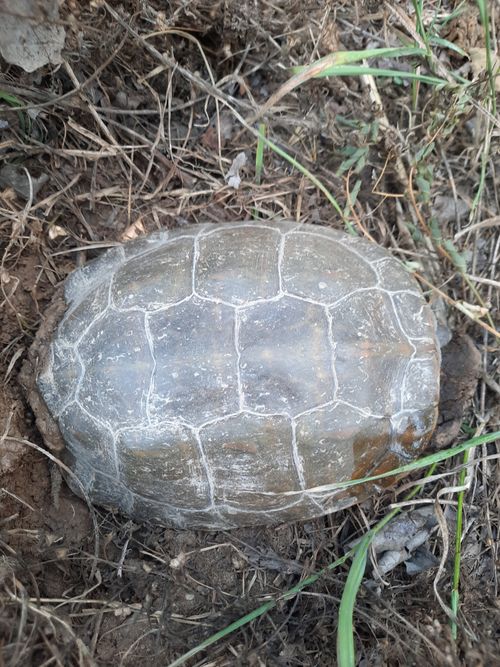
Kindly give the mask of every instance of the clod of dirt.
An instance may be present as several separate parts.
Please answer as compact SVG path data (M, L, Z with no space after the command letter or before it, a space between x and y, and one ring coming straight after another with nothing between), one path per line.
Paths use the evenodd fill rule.
M480 373L481 357L471 338L465 334L456 334L452 339L442 350L441 379L441 387L440 402L437 428L432 441L434 447L441 449L450 444L457 436L460 430L465 410L473 396L476 389Z
M464 201L447 195L440 194L436 196L433 205L432 212L442 226L457 220L463 220L469 212L470 208L468 204Z
M26 428L26 424L23 424L24 414L24 407L15 390L11 387L7 385L4 389L0 398L0 484L3 475L14 472L19 465L22 455L26 448L19 442Z

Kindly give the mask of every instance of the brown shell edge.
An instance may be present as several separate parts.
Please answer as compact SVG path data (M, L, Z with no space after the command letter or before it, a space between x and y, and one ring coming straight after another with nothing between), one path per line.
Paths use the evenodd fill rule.
M45 367L48 362L50 342L53 334L67 307L64 297L64 287L62 283L56 288L53 299L49 307L45 310L42 322L38 329L33 342L23 363L18 376L18 380L24 392L26 398L34 414L37 427L42 436L47 447L53 451L60 452L65 449L65 444L57 424L50 413L45 402L37 389L36 380L39 374Z

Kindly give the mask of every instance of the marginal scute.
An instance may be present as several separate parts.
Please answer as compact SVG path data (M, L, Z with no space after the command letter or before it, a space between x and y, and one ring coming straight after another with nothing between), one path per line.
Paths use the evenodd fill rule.
M403 290L413 291L418 298L420 297L416 292L416 287L415 280L399 261L392 257L385 256L383 259L379 259L371 265L376 270L379 280L379 286L389 291L405 291Z
M163 245L171 238L170 234L168 230L159 230L146 236L141 236L135 239L126 242L123 247L125 260L129 260L131 258L146 254L152 250L155 250L158 246Z
M401 410L401 390L408 361L415 350L400 327L389 296L384 291L374 290L361 294L354 294L331 309L332 319L332 331L335 342L335 365L339 387L338 398L365 410L374 415L390 415Z
M363 238L352 234L342 234L342 245L358 253L358 256L371 264L382 259L392 258L388 255L387 250L367 238Z
M344 243L348 237L345 233L331 227L325 225L307 223L292 231L299 231L305 233L307 233L308 237L322 237L330 241L336 241L334 242Z
M166 311L161 311L149 316L149 327L153 344L154 358L156 364L149 407L151 419L175 420L181 419L197 426L207 421L237 411L239 404L237 358L234 336L234 312L232 308L223 304L208 302L193 298Z
M393 436L390 449L399 456L401 463L406 463L412 459L422 448L428 441L435 427L437 414L435 406L428 406L425 410L411 409L405 410L391 417L391 421L393 432Z
M55 341L49 352L51 357L44 366L36 381L39 390L44 397L45 402L51 413L55 416L59 415L60 411L71 399L76 385L82 372L82 368L73 348L68 346L62 346Z
M220 227L220 230L201 237L198 242L199 253L195 269L195 291L201 296L223 300L236 305L240 305L246 302L259 299L267 299L277 295L280 288L279 282L278 257L281 234L277 231L264 227L250 225L245 227L229 228Z
M170 505L158 498L156 501L134 493L133 498L133 505L130 513L134 516L135 520L150 523L157 523L165 525L169 525L173 523L180 528L215 530L223 530L229 527L236 527L236 524L229 523L226 519L222 519L219 515L217 508L211 508L204 510L189 510L179 509Z
M275 220L268 220L258 221L252 222L252 224L271 229L279 231L283 234L286 234L302 227L303 223L289 220L273 219Z
M202 428L200 436L213 477L216 503L224 503L254 511L265 511L288 504L289 500L280 494L285 491L300 490L300 482L294 462L292 442L292 428L290 419L277 415L262 417L245 413L241 413Z
M367 496L366 490L364 488L360 493L360 500L356 494L356 493L361 487L354 486L347 490L342 491L330 494L317 494L311 493L310 496L322 509L322 514L327 514L340 511L350 507L356 504L361 500L364 500Z
M401 326L407 336L411 338L423 338L432 343L435 336L435 322L433 314L420 295L413 293L395 293L392 297L396 310L398 313Z
M91 326L78 346L79 355L83 361L85 370L78 393L78 400L89 413L112 425L121 426L133 425L142 422L145 414L153 362L146 337L143 313L129 312L122 313L110 310ZM111 331L117 332L110 336Z
M118 270L114 277L111 290L113 303L118 309L128 309L137 308L147 311L154 311L166 307L184 299L192 293L193 238L188 237L174 240L169 244L151 249L146 258L141 255L131 259ZM164 276L169 276L167 281Z
M338 483L352 479L356 471L363 470L369 471L374 451L379 455L389 448L391 437L390 419L368 416L350 406L340 403L335 403L297 418L297 449L303 465L306 489L324 485Z
M191 430L180 424L161 423L157 425L119 431L117 439L117 453L121 477L124 484L135 493L154 500L160 499L167 504L179 508L186 507L202 509L211 504L209 483L196 438Z
M94 475L89 490L90 497L98 497L101 504L113 510L118 510L130 514L133 507L133 496L126 486L116 479L116 478L98 471L94 471Z
M286 235L282 267L282 275L283 285L288 294L304 297L326 304L331 304L347 295L353 291L352 276L353 266L356 266L356 286L361 287L374 287L377 283L377 275L367 262L363 262L360 258L336 240L324 236L312 235L300 230Z
M67 447L63 453L64 463L71 471L73 475L68 475L66 479L71 490L81 497L89 494L91 486L95 477L95 470L88 462L85 457L84 452L80 452L76 455Z
M86 294L82 301L76 301L69 307L59 325L58 330L58 339L66 348L75 345L87 328L100 317L104 314L108 306L109 300L109 275L107 280L96 285L94 289Z
M189 239L193 242L195 237L201 233L204 229L215 227L210 223L201 223L203 224L184 225L171 229L166 229L158 230L146 236L142 236L126 242L123 246L124 254L126 260L140 256L144 258L149 257L149 253L155 251L161 247L168 248L174 242L179 239Z
M161 524L165 525L171 522L180 527L184 527L181 522L181 515L178 509L170 506L164 502L159 498L156 502L148 498L141 495L134 494L132 497L132 508L131 513L136 521Z
M114 442L112 430L105 427L81 407L75 400L65 408L58 419L59 428L69 451L79 460L86 460L95 470L107 470L110 474L116 474L116 463L114 457Z
M328 321L323 307L288 297L284 297L278 301L259 304L240 310L241 323L239 337L241 380L246 407L262 413L284 412L293 415L329 401L334 397L335 385L331 363L332 352L328 334Z
M439 391L439 365L434 357L418 357L409 362L406 374L404 388L404 400L402 409L408 409L425 410L428 406L437 405L437 398Z
M123 263L125 255L122 246L117 246L107 250L104 254L84 266L77 269L66 278L64 291L66 300L69 304L82 302L87 294L94 290L101 284L108 281L108 279L115 269Z

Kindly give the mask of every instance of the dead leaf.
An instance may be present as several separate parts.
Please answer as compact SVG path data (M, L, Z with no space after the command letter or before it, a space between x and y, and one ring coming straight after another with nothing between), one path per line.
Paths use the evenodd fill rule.
M127 227L120 237L122 242L133 240L145 234L145 230L144 225L141 218L140 218Z
M487 71L487 50L483 47L473 47L469 49L469 54L474 78L476 79L484 75ZM496 92L500 92L500 60L498 56L495 59L495 54L492 53L492 67L494 76Z
M57 24L59 4L57 0L45 0L42 13L38 0L3 0L0 27L0 53L8 63L19 66L27 72L32 72L48 64L57 64L62 62L61 52L64 46L66 33L63 27Z
M48 233L49 239L53 240L58 237L64 237L68 236L68 232L65 229L58 225L54 224L49 228Z
M238 189L241 183L241 178L239 172L245 166L247 162L247 158L245 152L240 152L235 158L228 172L225 177L225 179L229 186Z

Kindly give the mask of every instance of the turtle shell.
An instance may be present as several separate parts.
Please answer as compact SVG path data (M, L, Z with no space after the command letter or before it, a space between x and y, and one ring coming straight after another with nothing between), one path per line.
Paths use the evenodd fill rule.
M193 225L158 233L113 249L70 275L65 284L66 309L57 326L35 383L66 445L67 462L92 501L122 511L135 519L194 528L224 528L310 518L346 507L376 491L374 484L332 490L331 485L389 470L414 458L426 444L436 423L440 356L431 312L414 278L386 251L366 241L320 226L283 221ZM69 479L72 489L81 494L81 488Z

